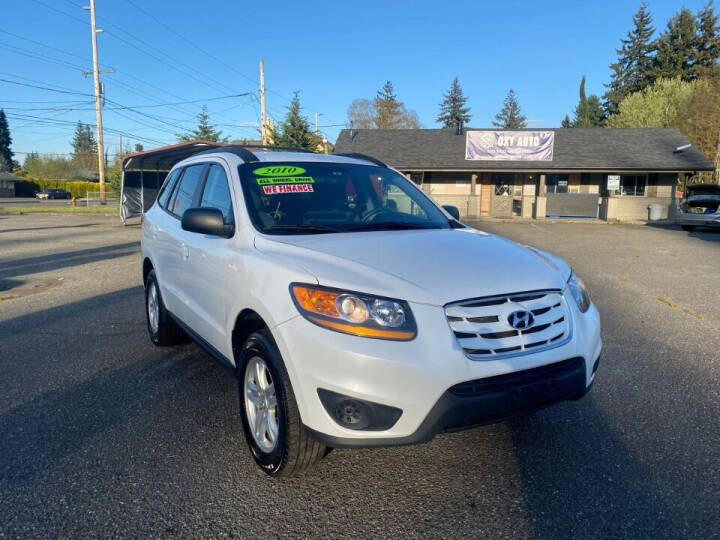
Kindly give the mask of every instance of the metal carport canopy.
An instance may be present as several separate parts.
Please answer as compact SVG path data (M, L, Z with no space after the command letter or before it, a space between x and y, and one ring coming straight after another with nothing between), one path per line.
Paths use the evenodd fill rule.
M193 155L211 148L227 146L223 143L201 140L195 140L128 155L122 161L121 203L120 214L123 221L133 217L138 217L153 204L163 180L175 164Z

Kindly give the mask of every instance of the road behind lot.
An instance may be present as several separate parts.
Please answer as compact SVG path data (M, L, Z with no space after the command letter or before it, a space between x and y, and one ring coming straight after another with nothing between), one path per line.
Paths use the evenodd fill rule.
M559 254L569 260L588 285L602 315L605 349L598 379L590 395L580 402L564 403L525 418L457 434L441 435L426 446L334 452L304 477L276 483L257 471L244 447L237 412L234 377L192 344L170 349L153 348L146 335L138 251L139 229L98 217L25 215L0 218L0 537L158 536L163 537L279 536L485 536L514 538L713 537L720 528L720 235L638 226L562 223L483 223L480 227Z

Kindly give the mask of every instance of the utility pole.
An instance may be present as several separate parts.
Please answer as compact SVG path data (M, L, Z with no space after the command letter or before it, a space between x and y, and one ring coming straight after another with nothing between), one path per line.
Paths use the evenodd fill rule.
M91 18L92 45L93 57L93 73L96 117L97 138L98 152L98 165L100 196L100 205L106 204L105 181L105 161L102 119L101 84L99 79L98 60L97 34L104 31L96 28L95 0L90 0L90 6L83 7L83 9L89 9Z
M315 134L318 135L319 135L319 116L318 112L315 112Z
M260 70L260 90L261 112L261 137L262 145L267 145L268 141L267 140L266 126L267 122L266 117L266 106L265 89L264 66L264 61L261 59L259 64Z

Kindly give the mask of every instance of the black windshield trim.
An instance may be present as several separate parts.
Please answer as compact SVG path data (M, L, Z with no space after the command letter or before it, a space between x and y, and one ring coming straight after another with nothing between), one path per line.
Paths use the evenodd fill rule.
M266 226L261 222L259 210L252 199L249 187L250 173L261 164L265 166L282 165L305 167L337 167L357 169L381 169L372 165L335 162L291 160L277 160L238 164L238 171L245 204L252 225L259 233L270 235L348 233L370 231L395 230L437 230L454 228L444 215L438 205L411 181L398 172L391 169L384 169L385 174L392 174L408 184L404 188L409 196L414 192L422 203L415 201L432 220L433 216L429 208L434 209L438 215L433 217L438 221L427 221L427 225L398 221L378 223L342 223L338 226L334 223L328 225L318 224L301 224L274 225Z

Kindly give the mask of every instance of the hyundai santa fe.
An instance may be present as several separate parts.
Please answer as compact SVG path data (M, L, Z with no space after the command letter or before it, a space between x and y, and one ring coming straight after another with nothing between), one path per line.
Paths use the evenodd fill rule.
M287 476L303 472L334 448L404 445L429 441L437 434L496 422L565 400L580 399L592 385L601 355L600 317L580 278L558 256L462 225L455 207L441 207L403 175L372 157L357 154L324 155L294 151L254 151L230 145L203 152L174 165L142 224L142 271L145 288L147 326L152 342L161 347L177 343L187 335L236 373L242 423L247 444L257 464L270 475Z

